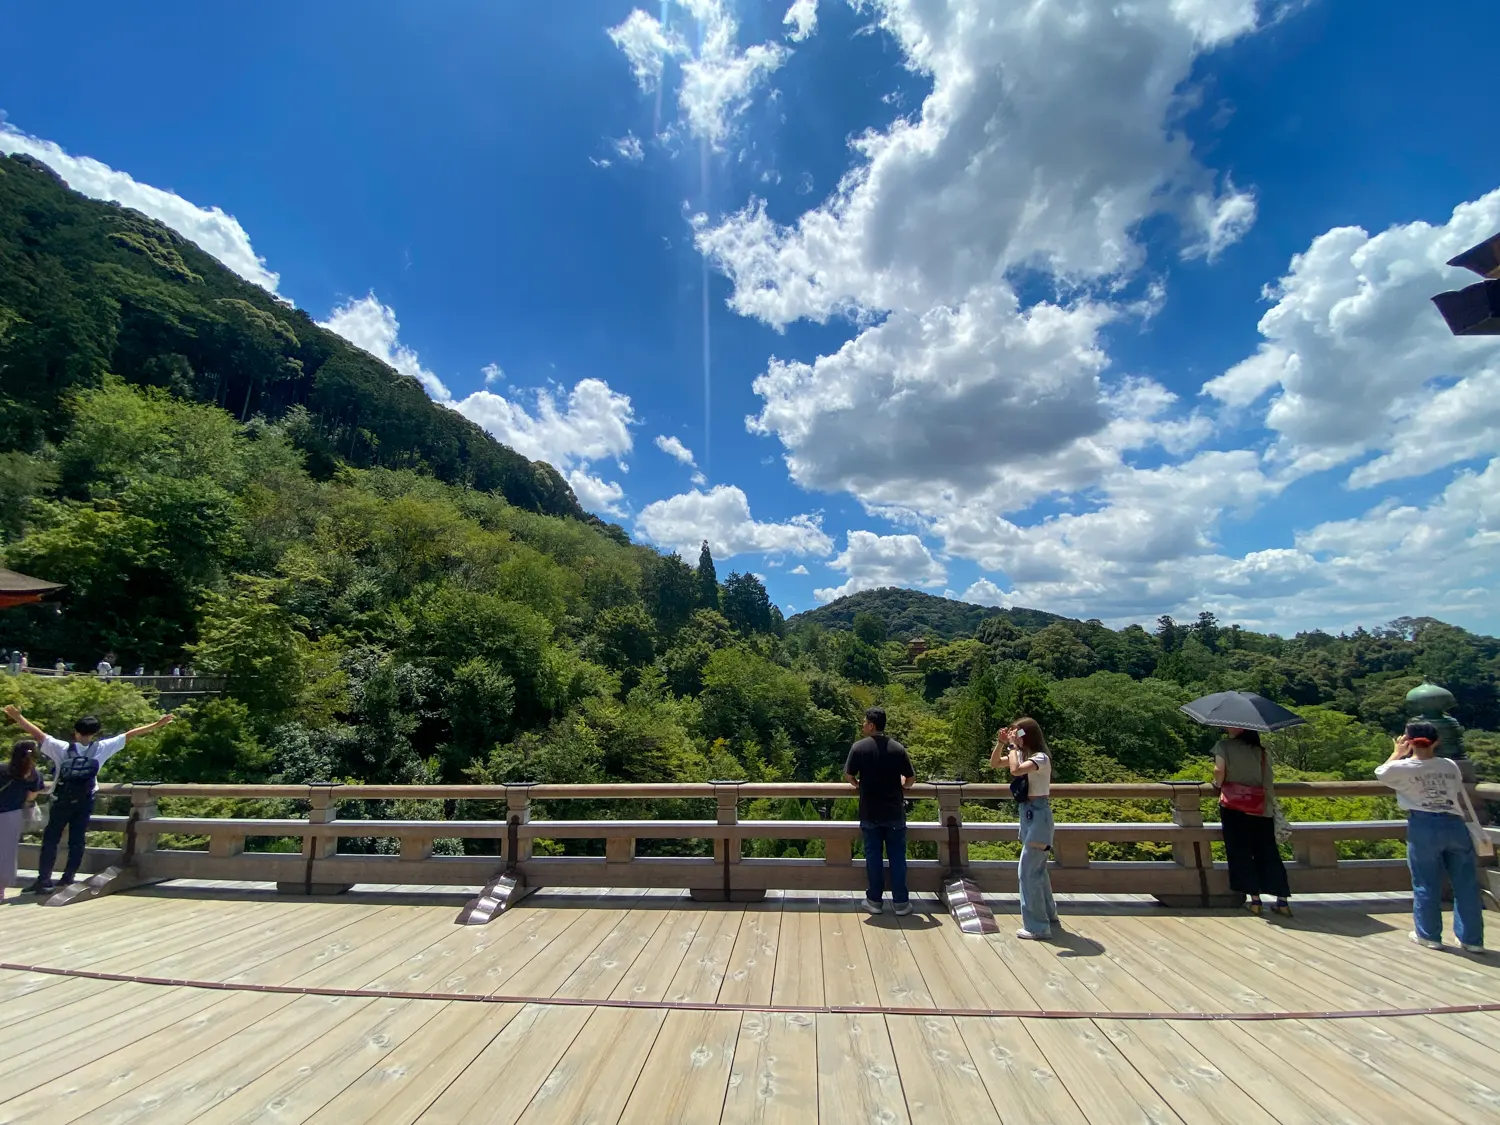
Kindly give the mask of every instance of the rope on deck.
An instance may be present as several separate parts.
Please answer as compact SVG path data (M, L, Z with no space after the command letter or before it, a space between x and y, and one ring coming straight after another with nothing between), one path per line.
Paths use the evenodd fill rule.
M877 1005L786 1005L663 1000L601 999L473 993L431 992L182 979L0 962L0 970L120 983L226 991L340 998L383 999L579 1007L784 1014L943 1016L955 1018L1019 1018L1023 1019L1216 1022L1309 1021L1437 1016L1500 1012L1500 1001L1426 1007L1320 1011L1198 1012L1129 1012L1094 1010L997 1009L958 1007L908 1007Z

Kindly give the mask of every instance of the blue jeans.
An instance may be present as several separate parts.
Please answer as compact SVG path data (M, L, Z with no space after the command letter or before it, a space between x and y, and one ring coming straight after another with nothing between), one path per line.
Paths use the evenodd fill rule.
M1408 823L1408 860L1413 887L1415 930L1424 940L1442 940L1441 899L1444 873L1448 876L1454 891L1455 932L1459 943L1467 945L1483 945L1482 905L1475 849L1464 820L1453 814L1410 811Z
M1047 937L1057 914L1048 870L1049 852L1054 834L1054 820L1049 797L1027 800L1019 808L1019 833L1022 849L1018 870L1020 906L1023 927L1031 933Z
M906 877L906 825L880 825L862 824L867 878L867 900L877 903L882 902L884 885L882 858L882 847L889 862L890 884L893 903L901 904L909 901Z
M68 849L64 877L70 879L75 876L84 856L87 830L94 808L94 795L92 791L70 793L60 785L55 791L48 822L43 834L38 864L38 882L44 884L50 882L64 827L68 829Z

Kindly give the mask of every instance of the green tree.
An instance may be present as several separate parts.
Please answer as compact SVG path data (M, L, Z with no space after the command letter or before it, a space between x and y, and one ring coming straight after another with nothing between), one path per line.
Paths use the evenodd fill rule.
M686 624L697 604L697 586L695 572L674 552L665 556L652 556L643 564L641 590L643 599L661 635L669 639Z
M708 541L703 540L701 547L696 573L698 608L713 610L719 610L719 590L716 572Z
M886 642L887 636L886 624L881 617L868 611L863 611L855 614L852 624L852 632L862 643L877 648Z
M1094 653L1065 625L1058 623L1049 626L1032 636L1029 654L1030 661L1055 678L1064 679L1086 676L1096 664Z
M1192 750L1199 747L1202 735L1178 709L1187 698L1176 686L1157 680L1136 681L1121 673L1097 672L1083 679L1063 681L1051 685L1050 698L1061 711L1062 733L1099 748L1131 770L1143 775L1159 775L1175 771Z
M758 577L753 574L731 573L724 583L721 600L723 615L736 630L745 635L773 632L772 606L766 590Z
M301 690L305 642L292 615L279 604L280 583L242 575L226 593L209 593L204 600L199 640L189 647L198 672L228 677L230 694L257 711L273 716L287 712L297 701Z

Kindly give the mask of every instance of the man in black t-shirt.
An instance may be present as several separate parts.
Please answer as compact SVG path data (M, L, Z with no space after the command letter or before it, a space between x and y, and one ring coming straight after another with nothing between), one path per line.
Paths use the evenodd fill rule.
M845 779L859 790L860 822L863 834L867 877L867 892L863 907L871 914L881 913L884 884L882 849L889 861L890 881L894 910L897 915L909 914L911 910L906 882L906 830L904 790L914 783L914 772L905 746L883 734L887 717L883 709L871 708L866 711L862 731L865 736L851 747L844 769Z

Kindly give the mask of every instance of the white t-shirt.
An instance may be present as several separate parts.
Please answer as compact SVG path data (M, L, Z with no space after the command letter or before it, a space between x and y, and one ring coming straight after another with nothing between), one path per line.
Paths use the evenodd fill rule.
M1052 768L1049 755L1043 753L1037 753L1030 756L1026 761L1036 764L1036 769L1023 775L1029 779L1027 792L1028 798L1049 797Z
M1459 767L1451 761L1435 756L1426 760L1410 758L1387 761L1376 768L1374 773L1377 778L1396 791L1399 806L1404 810L1464 815L1460 799L1463 781Z
M80 747L84 754L94 758L100 763L101 768L106 761L126 746L126 736L121 734L108 738L98 739L87 747ZM42 740L41 749L59 768L68 753L69 743L46 734Z

